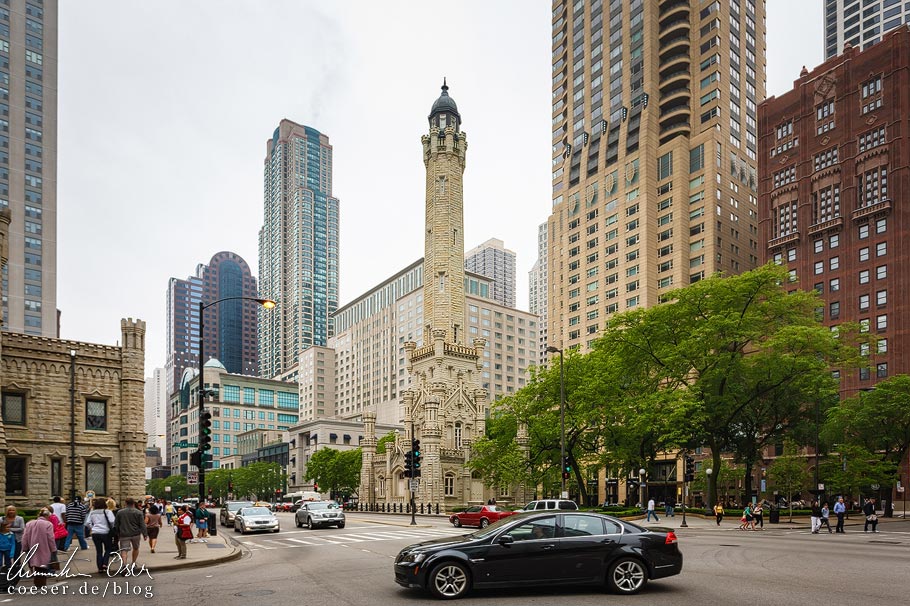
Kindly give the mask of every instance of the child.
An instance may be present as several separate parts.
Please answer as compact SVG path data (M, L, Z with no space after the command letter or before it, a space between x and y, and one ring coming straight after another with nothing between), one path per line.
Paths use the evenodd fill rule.
M12 562L16 555L15 551L16 547L15 537L9 529L9 523L3 520L0 524L0 566L5 567L11 566Z

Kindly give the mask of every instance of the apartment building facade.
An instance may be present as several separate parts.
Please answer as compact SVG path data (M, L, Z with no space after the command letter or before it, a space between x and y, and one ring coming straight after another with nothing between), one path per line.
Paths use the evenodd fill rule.
M756 267L759 257L757 202L757 103L765 91L764 3L751 0L683 1L561 0L553 3L552 22L553 111L552 118L552 213L549 218L547 339L557 347L588 347L613 313L657 304L668 292L718 272L739 273Z

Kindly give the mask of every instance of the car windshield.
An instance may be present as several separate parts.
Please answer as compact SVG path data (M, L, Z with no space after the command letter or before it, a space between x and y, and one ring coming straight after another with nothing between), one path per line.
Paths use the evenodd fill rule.
M236 503L228 503L227 507L228 511L235 512L245 507L249 507L253 504L250 502L238 502Z
M316 510L337 509L338 505L333 502L316 502L308 504L308 509L312 510Z
M481 539L486 538L498 532L503 526L514 523L515 516L509 516L498 521L477 532L467 535L473 538Z
M246 507L241 510L241 515L246 516L253 516L270 515L269 509L265 507Z

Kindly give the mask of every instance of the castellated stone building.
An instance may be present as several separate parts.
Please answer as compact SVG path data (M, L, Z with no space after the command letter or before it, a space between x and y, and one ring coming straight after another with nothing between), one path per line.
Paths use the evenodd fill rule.
M121 346L111 346L7 332L3 332L0 347L0 387L2 391L2 421L0 425L0 489L6 503L20 507L46 505L55 494L69 499L73 492L83 496L87 491L112 496L119 501L128 496L140 496L145 493L144 453L147 437L144 428L144 387L145 321L123 318ZM0 211L0 255L4 266L7 261L10 212Z

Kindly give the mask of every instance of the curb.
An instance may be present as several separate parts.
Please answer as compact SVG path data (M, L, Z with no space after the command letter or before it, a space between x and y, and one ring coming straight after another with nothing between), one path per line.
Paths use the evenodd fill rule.
M185 560L168 564L157 566L149 572L169 571L176 570L200 568L230 562L241 558L243 554L242 549L232 537L225 535L224 538L231 550L227 555L211 558L196 560Z

